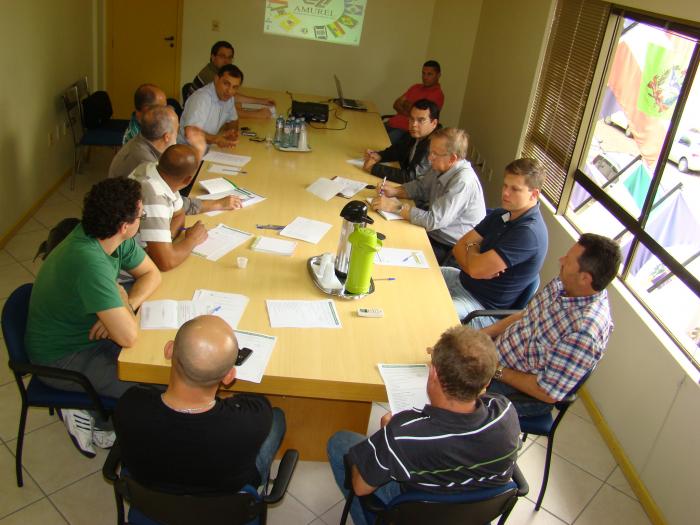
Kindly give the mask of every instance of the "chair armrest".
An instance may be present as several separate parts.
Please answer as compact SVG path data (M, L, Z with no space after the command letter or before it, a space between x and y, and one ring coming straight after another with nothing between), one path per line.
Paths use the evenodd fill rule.
M299 452L295 449L288 449L285 452L279 465L278 471L269 495L263 497L263 501L269 504L273 504L281 500L286 492L295 468L299 458Z
M48 366L25 363L10 362L10 368L15 372L22 375L27 374L32 374L36 376L69 381L79 384L97 408L103 418L107 419L110 413L105 409L99 396L91 383L87 377L79 372L71 370L66 370Z
M520 497L527 495L529 491L529 486L524 476L516 463L513 471L512 478L518 487L518 491L517 495Z
M385 114L380 116L381 120L389 119L390 118L396 115L394 114Z
M121 452L118 440L111 448L103 466L102 471L104 477L112 482L116 482L119 478L117 471L121 461Z
M513 309L495 309L493 310L475 310L471 312L462 320L462 324L465 325L469 323L472 320L477 317L489 316L494 317L504 318L519 312L521 310Z

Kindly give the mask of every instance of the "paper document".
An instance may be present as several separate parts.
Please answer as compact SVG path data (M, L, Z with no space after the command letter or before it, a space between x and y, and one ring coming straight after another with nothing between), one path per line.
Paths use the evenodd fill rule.
M202 180L199 181L200 185L210 194L231 192L230 191L236 188L232 183L223 177L215 178L214 179Z
M251 234L230 227L220 223L219 225L208 231L208 238L202 243L196 246L192 253L202 256L211 261L216 261L252 237Z
M325 300L314 301L296 300L267 300L266 303L271 327L276 328L283 328L287 327L298 328L341 328L341 325L338 313L332 300L329 299Z
M362 168L364 164L364 159L362 158L359 158L355 159L348 159L346 162L357 167Z
M393 220L402 220L403 218L401 215L391 212L380 210L372 210L375 211L382 216L384 219L392 221ZM370 205L374 197L368 197L367 199L366 197L366 202Z
M268 335L250 332L236 330L235 334L240 348L247 347L254 351L242 366L236 366L236 379L260 383L276 343L276 337Z
M340 195L346 198L351 198L368 185L366 183L350 179L348 179L338 176L336 176L331 180L343 182L344 186L343 190L340 191Z
M210 150L203 158L203 160L211 162L242 167L250 161L252 157L217 151Z
M209 173L213 173L225 175L237 176L241 173L247 173L240 167L234 166L230 166L218 164L210 164L208 171Z
M379 363L378 367L386 388L389 403L392 415L413 408L422 409L429 401L427 394L428 364L385 364Z
M261 252L289 256L293 254L297 244L296 242L280 239L260 236L255 239L251 245L251 250Z
M331 224L302 217L297 217L282 230L280 231L280 235L302 240L316 245L331 228Z
M389 248L383 247L375 255L374 263L378 265L407 267L416 268L429 268L428 262L422 251L405 249Z
M271 118L276 118L276 106L274 105L269 106L269 105L257 103L242 103L241 105L242 109L250 111L260 110L265 108L269 110L271 114ZM245 114L241 115L245 117Z
M326 202L337 195L345 189L345 184L341 181L324 178L319 178L306 188L307 191L317 196Z
M266 198L238 186L234 186L230 181L226 181L230 184L228 190L216 193L212 193L198 197L201 200L216 200L231 195L238 196L241 200L242 207L246 208L250 206L266 200ZM204 213L208 216L216 216L228 210L215 210Z
M249 302L249 298L243 295L202 289L196 289L193 298L193 302L197 304L199 309L210 315L214 315L226 321L233 329L237 328L239 322Z
M160 300L156 301L148 301L143 303L140 310L141 320L141 329L145 330L158 329L177 329L186 322L199 315L204 315L208 313L206 305L201 305L191 301Z

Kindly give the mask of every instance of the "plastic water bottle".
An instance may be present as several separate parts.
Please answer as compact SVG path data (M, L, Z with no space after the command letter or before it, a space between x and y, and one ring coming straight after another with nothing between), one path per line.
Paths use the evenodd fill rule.
M280 146L284 148L288 148L291 147L291 142L292 138L291 137L293 130L293 125L291 119L287 119L284 124L282 140Z
M301 119L297 118L294 123L293 144L293 148L298 148L299 144L299 140L301 131Z
M301 118L301 128L300 132L298 145L298 149L305 151L309 149L308 142L308 133L306 124L304 118Z
M274 144L279 145L281 144L282 140L284 125L284 118L280 116L276 119L275 132L274 138L273 140Z

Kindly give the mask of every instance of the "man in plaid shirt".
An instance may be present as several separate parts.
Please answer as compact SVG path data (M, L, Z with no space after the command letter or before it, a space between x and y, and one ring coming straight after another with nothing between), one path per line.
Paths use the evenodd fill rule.
M481 330L494 339L500 355L500 364L488 391L502 393L512 400L520 416L542 415L552 410L552 404L564 398L584 375L595 367L602 356L613 328L606 288L616 275L621 261L619 245L606 237L588 233L582 235L577 243L560 260L560 274L542 289L524 310Z

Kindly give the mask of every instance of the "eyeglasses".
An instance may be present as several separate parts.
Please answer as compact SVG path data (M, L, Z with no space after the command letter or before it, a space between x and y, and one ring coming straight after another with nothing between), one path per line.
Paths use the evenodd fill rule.
M430 119L425 117L414 118L410 117L408 119L410 124L416 123L421 125L425 123L430 121Z
M139 220L143 220L147 218L147 213L144 208L142 214L137 217Z

